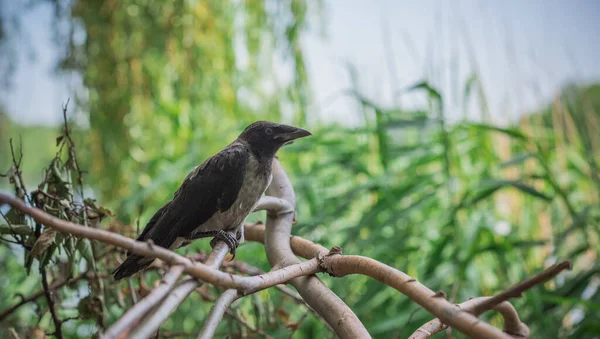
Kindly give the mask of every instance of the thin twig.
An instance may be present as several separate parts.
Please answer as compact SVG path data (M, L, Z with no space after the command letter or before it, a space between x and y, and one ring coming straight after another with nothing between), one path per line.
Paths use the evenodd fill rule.
M10 241L25 247L25 242L23 238L24 234L29 234L31 233L31 229L29 226L25 225L13 225L12 223L5 214L1 211L0 210L0 215L5 221L9 227L10 231L10 235L12 236L13 240L14 241ZM18 229L14 228L17 226L22 226Z
M196 333L194 332L161 332L160 335L161 338L166 338L185 337L192 337L196 335Z
M544 283L566 269L571 269L571 264L568 260L555 265L554 265L530 278L509 288L503 292L494 296L479 304L477 304L473 310L473 314L480 314L492 308L496 305L511 298L521 297L523 292L537 285Z
M42 289L27 297L21 298L20 302L0 312L0 322L3 320L22 306L44 295L45 291ZM95 279L96 277L91 275L86 272L76 276L71 279L59 282L54 282L49 286L49 290L51 291L62 288L63 286L72 284L82 279ZM104 277L102 274L98 278Z
M404 331L408 326L411 322L413 318L419 310L422 310L422 308L418 307L420 308L416 308L410 313L409 317L399 332L401 336L402 335Z
M287 338L292 339L295 332L300 328L302 323L310 312L305 312L299 320L294 324L287 325L289 326L287 327L291 328L290 336Z
M70 97L62 107L64 126L64 137L68 145L69 156L72 161L74 168L77 172L77 180L79 188L79 194L83 205L82 212L84 226L88 226L88 219L87 210L85 202L84 190L83 173L79 164L74 141L71 136L69 130L67 116L67 109L70 102ZM106 306L105 305L105 294L104 283L102 279L96 279L95 281L97 285L100 302L103 310L99 325L104 329L104 318ZM91 243L90 245L92 253L92 263L91 263L93 271L97 274L97 268L96 264L97 260L97 249L95 244Z
M136 304L138 301L139 300L135 289L133 284L133 280L132 279L128 279L127 281L131 296L133 304Z
M12 326L10 329L9 327L9 331L13 339L20 339L19 335L18 334Z
M203 326L196 339L208 339L213 338L214 334L226 311L232 303L240 297L237 290L229 289L224 292L215 302L206 318Z
M45 268L40 268L41 279L45 296L47 301L49 310L51 314L55 327L54 335L55 335L57 339L63 339L62 330L62 322L58 316L55 307L54 301L52 298L50 289L48 284L46 272Z
M21 166L23 157L23 150L22 139L23 138L19 137L19 156L18 161L14 151L14 147L12 138L9 139L10 148L13 165L15 169L14 178L14 182L17 190L17 194L21 199L21 195L25 199L31 204L32 204L31 198L28 194L22 176Z

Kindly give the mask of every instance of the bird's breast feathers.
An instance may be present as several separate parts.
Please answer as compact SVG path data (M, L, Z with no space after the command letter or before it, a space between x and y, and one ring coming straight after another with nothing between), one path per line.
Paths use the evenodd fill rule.
M230 208L225 211L218 211L206 222L198 227L197 232L203 232L217 230L225 230L238 227L243 221L253 210L272 180L272 174L268 171L263 170L254 156L249 156L248 163L242 185L239 191L236 199Z

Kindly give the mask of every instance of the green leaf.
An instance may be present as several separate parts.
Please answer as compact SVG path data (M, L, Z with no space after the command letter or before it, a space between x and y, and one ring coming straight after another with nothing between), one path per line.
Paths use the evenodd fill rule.
M548 294L542 294L538 297L543 301L552 302L561 305L569 304L582 306L591 310L600 311L600 303L592 301L579 298L568 297L564 297Z
M441 107L442 101L442 97L440 93L435 89L428 83L428 82L424 81L409 87L407 90L408 92L418 90L425 90L430 98L435 100L439 102Z
M80 254L84 257L87 262L89 266L95 270L96 269L95 264L95 260L94 260L92 248L89 239L83 238L84 239L79 239L79 240L76 247Z
M521 154L517 155L510 159L500 164L500 168L504 168L512 166L521 164L522 163L526 160L532 158L537 158L537 154L535 153L523 153L525 154Z
M29 226L25 225L15 225L1 224L0 227L0 235L8 235L13 234L17 235L28 236L33 234L33 230Z
M472 89L472 88L478 81L478 77L476 73L472 73L467 80L464 87L463 94L463 103L467 103L471 93Z
M516 188L520 191L536 198L538 198L548 202L552 201L553 197L543 193L523 183L517 181L509 180L493 179L495 180L488 180L481 182L477 192L474 197L470 199L468 205L472 206L485 199L489 197L497 191L503 188L510 187Z
M491 125L475 123L470 123L466 126L477 129L490 131L497 132L504 134L508 136L522 140L527 140L528 138L527 136L517 129L515 128L503 128Z

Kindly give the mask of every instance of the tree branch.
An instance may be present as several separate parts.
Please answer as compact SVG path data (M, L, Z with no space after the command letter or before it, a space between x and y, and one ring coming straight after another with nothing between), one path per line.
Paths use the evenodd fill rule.
M354 312L316 276L306 276L290 280L289 284L293 285L302 297L316 312L320 314L333 329L338 336L344 338L370 338L369 334ZM266 231L263 237L268 260L274 269L299 263L300 261L294 254L290 246L291 227L294 220L295 212L282 214L268 213ZM293 188L278 159L273 160L273 179L267 191L267 195L276 197L287 201L290 206L295 206L295 195Z
M515 338L529 338L530 333L528 327L520 321L518 314L513 306L508 301L504 301L499 304L497 304L490 309L500 312L504 319L504 332ZM425 339L449 327L438 318L436 318L423 325L412 334L408 339ZM474 313L473 309L484 303L494 297L479 297L464 302L458 305L463 311L469 312L478 316L482 313Z
M260 200L256 207L254 208L253 212L265 210L272 212L283 211L292 211L296 208L287 201L273 196L263 196Z
M0 322L3 320L22 306L44 295L45 293L44 288L38 291L27 297L21 298L21 301L14 305L0 312ZM48 289L51 291L61 288L66 285L69 285L73 283L82 279L93 279L97 277L94 274L87 272L78 275L70 279L59 282L55 282L50 285ZM97 278L103 278L103 275L99 275Z
M563 261L523 281L492 297L481 297L469 300L460 304L459 307L464 310L477 316L492 309L501 313L504 319L504 332L516 338L529 338L529 330L527 326L521 322L516 311L512 305L506 301L510 298L521 297L523 292L539 284L542 284L566 269L571 269L571 264L567 261ZM409 338L414 339L424 339L447 328L447 325L438 319L434 319L419 328L420 329Z
M141 255L160 259L172 265L183 265L185 273L214 285L226 288L235 288L245 295L289 280L300 276L314 274L320 271L319 265L316 259L296 264L281 270L276 270L262 275L250 277L229 274L218 270L207 265L193 262L187 258L169 250L151 243L139 242L118 234L99 229L90 228L57 218L37 208L28 207L22 200L0 192L0 203L5 203L30 216L38 222L64 233L69 233L75 236L103 242L109 244L123 248L133 253Z
M236 300L240 298L237 290L233 289L229 289L224 292L216 301L212 307L205 321L201 331L198 335L197 339L209 339L213 338L214 334L226 311L231 304Z
M343 276L349 274L364 274L376 279L398 290L436 316L445 318L444 322L462 332L477 338L511 338L499 330L486 323L479 320L469 313L462 311L454 305L443 298L441 294L432 291L407 275L397 270L375 260L359 256L328 255L328 251L322 246L297 236L292 236L289 242L294 253L302 257L311 258L316 254L322 258L326 257L323 264L330 274L337 276ZM263 237L266 232L264 224L249 224L244 226L246 240L252 241L263 242Z
M58 316L55 307L54 301L52 298L50 290L47 279L46 270L43 268L41 268L40 271L44 294L46 298L51 316L54 323L55 329L54 334L57 339L63 339L62 330L62 322Z
M115 323L109 328L103 336L105 338L117 338L125 336L126 337L128 333L140 320L145 315L155 306L160 302L173 287L179 277L180 277L184 270L183 266L179 265L176 265L171 267L167 273L163 277L159 286L143 299L134 305Z
M441 323L446 324L472 337L479 338L511 338L507 334L478 319L472 314L447 301L442 292L435 293L409 276L398 270L370 258L359 256L342 256L340 248L334 247L331 251L300 237L290 237L293 215L284 203L272 203L276 200L267 201L270 206L283 208L279 213L268 213L267 225L245 226L247 240L264 242L269 261L274 268L271 272L251 277L228 274L217 269L228 251L226 244L219 243L208 258L206 264L194 263L189 259L161 247L137 241L105 230L89 228L59 219L39 209L27 206L23 201L6 194L0 193L0 204L7 203L21 212L30 216L39 223L76 236L104 242L141 255L158 258L170 265L178 265L183 272L214 285L236 290L243 295L289 281L309 305L326 320L340 337L370 337L356 316L345 304L314 275L323 269L333 276L341 277L350 274L364 274L380 281L398 290L439 318ZM509 327L507 333L522 335L525 331L510 303L502 303L508 298L520 295L522 291L547 280L571 265L566 262L555 266L494 297L478 299L474 303L472 313L482 312L496 306L506 319ZM170 314L201 282L189 279L180 283L163 301L162 305L139 326L133 337L146 337L153 333ZM294 194L288 179L276 160L273 165L274 178L267 193L279 196L293 206L295 201ZM46 280L44 289L52 313L53 306ZM54 312L53 316L57 329L57 338L60 334L60 320ZM311 260L302 263L293 253ZM178 295L177 291L184 292ZM43 284L45 279L43 271Z
M505 291L490 298L480 303L475 304L472 314L480 314L492 308L496 305L508 299L521 297L523 292L539 284L541 284L547 281L566 269L571 269L571 263L568 261L564 261L552 266L530 278L509 288Z
M340 252L331 251L328 255L320 255L323 268L330 274L337 277L341 277L351 274L362 274L373 278L401 292L431 313L440 318L443 322L465 334L475 338L501 338L505 339L511 338L498 329L478 319L471 314L463 311L445 299L444 293L436 293L420 283L415 279L396 269L370 258L359 256L342 256Z
M245 320L239 316L233 311L229 309L225 309L225 313L234 319L250 331L257 334L262 336L268 339L272 338L271 336L265 333L262 329L253 327ZM215 303L215 299L209 295L206 291L204 291L200 288L196 289L201 295L204 299Z
M193 278L189 278L182 281L172 289L165 299L156 307L154 311L142 321L131 338L146 338L156 331L160 326L175 310L197 287L201 286L203 282ZM229 250L228 246L224 242L220 241L215 246L205 261L205 265L214 269L218 269L222 263Z

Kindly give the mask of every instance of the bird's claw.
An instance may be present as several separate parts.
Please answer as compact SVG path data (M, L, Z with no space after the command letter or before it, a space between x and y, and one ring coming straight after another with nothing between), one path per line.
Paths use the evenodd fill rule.
M215 248L213 247L218 243L216 242L223 241L229 247L230 251L228 252L232 254L232 261L235 257L236 250L239 244L239 242L237 238L237 234L234 236L228 232L220 230L211 241L210 244L211 248Z

